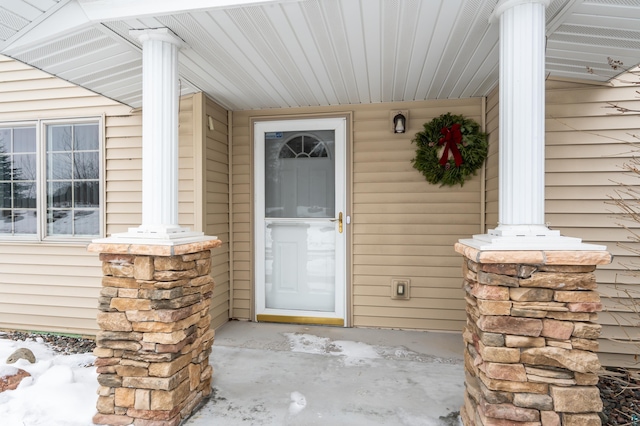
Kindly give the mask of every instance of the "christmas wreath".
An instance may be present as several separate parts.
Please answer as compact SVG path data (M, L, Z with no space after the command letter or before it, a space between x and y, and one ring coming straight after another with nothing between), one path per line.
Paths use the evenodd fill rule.
M416 156L412 161L413 167L422 173L428 182L435 184L439 183L443 186L463 185L467 178L476 174L477 169L481 167L487 156L488 148L487 135L480 131L480 126L474 120L468 119L461 115L454 115L446 113L424 124L424 131L417 133L412 141L417 145Z

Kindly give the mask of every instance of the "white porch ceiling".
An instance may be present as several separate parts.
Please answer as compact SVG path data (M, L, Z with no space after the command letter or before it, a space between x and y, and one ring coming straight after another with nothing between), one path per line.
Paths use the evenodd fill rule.
M498 24L488 22L497 0L104 0L3 0L0 4L0 53L134 107L141 107L141 45L128 35L131 29L167 27L185 41L187 47L181 50L179 69L182 94L202 91L230 110L351 104L485 96L498 82ZM547 10L547 72L552 76L575 79L606 81L620 72L609 68L607 57L622 61L627 68L640 63L640 0L552 0Z

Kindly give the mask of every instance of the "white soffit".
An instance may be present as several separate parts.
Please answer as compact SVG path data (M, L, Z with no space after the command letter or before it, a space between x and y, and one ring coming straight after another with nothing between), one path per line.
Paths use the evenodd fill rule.
M169 0L5 0L10 7L0 6L0 52L101 94L135 107L141 106L141 55L139 42L129 36L129 29L168 27L187 43L180 56L181 94L204 92L230 110L352 104L473 97L487 95L498 82L498 25L487 22L497 0ZM640 62L640 0L553 0L547 9L547 71L552 76L576 79L605 81L618 73L607 65L607 56L631 66Z

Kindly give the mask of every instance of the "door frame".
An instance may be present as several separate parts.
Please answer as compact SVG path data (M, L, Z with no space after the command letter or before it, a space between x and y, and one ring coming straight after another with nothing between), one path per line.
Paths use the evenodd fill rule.
M349 204L350 182L348 166L350 155L349 143L350 115L334 115L292 116L255 118L251 120L252 172L253 202L252 211L253 227L252 258L253 268L252 317L254 321L282 322L347 326L350 322L350 313L348 308L351 297L348 279L350 267L349 231L350 227ZM303 316L297 311L286 311L280 310L280 314L275 314L265 307L265 286L264 279L265 267L264 208L265 204L264 181L264 141L262 137L265 131L300 131L336 129L335 158L335 179L336 191L340 190L340 201L336 200L336 217L341 210L344 216L341 243L336 245L336 275L342 282L342 288L336 291L336 312L316 312L306 311ZM343 140L341 144L337 141L341 136ZM342 204L342 210L338 209L338 204Z

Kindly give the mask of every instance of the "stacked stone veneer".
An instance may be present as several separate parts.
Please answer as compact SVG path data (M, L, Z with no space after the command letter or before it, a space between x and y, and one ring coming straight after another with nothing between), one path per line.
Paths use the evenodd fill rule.
M210 249L219 245L219 239L206 242L173 246L143 246L112 244L91 244L88 250L100 253L103 275L97 322L101 330L97 333L95 354L99 382L97 412L93 420L96 425L175 426L188 416L211 392L212 369L208 362L215 331L210 329L209 309L214 282L210 275Z
M463 335L465 343L465 403L460 412L465 426L542 425L589 426L602 424L598 414L602 409L602 403L597 385L600 365L597 353L601 326L595 323L601 307L594 274L596 265L609 263L612 259L608 252L517 251L513 252L482 252L458 243L455 249L466 257L463 266L465 295L467 302L467 323Z

